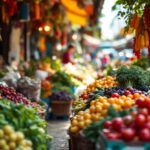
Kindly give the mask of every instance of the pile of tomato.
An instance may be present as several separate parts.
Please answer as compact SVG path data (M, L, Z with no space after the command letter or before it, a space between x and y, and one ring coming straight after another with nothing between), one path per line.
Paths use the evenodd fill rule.
M137 108L138 109L131 112L131 113L121 118L122 117L117 117L112 119L103 123L104 128L102 131L105 137L106 136L108 139L113 140L123 140L128 142L129 141L141 141L146 142L150 141L150 98L146 97L144 99L140 98L136 101Z

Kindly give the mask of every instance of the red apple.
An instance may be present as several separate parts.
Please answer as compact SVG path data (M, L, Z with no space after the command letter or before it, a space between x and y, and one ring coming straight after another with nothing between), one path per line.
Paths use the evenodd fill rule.
M112 128L117 131L121 131L120 130L124 125L123 119L119 117L112 120Z
M121 133L122 137L125 141L130 141L134 139L136 134L135 130L131 128L125 128L127 129L123 129Z
M140 140L145 141L149 141L150 139L150 130L147 128L142 129L139 133L139 136Z
M145 116L142 114L138 114L135 119L136 125L137 127L141 127L144 126L147 120Z
M120 95L118 93L114 93L110 96L114 98L119 98Z
M111 121L108 121L104 122L103 126L104 124L104 128L111 128L112 126L112 122Z
M125 125L131 125L131 124L133 121L133 117L130 115L128 115L124 117L123 120Z

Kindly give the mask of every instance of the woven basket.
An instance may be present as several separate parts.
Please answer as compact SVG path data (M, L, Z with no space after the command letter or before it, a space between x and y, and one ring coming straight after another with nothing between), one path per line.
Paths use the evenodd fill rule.
M70 142L69 146L69 150L96 150L96 148L95 144L92 143L81 134L80 133L78 134L72 134L69 132L70 139L69 143Z
M51 110L52 114L57 115L55 116L59 116L70 115L71 113L71 111L72 101L52 101Z

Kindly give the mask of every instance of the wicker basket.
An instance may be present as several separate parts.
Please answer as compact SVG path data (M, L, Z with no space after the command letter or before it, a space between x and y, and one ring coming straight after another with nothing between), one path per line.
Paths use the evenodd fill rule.
M78 134L72 134L69 132L70 139L69 144L69 150L96 150L96 148L95 144L92 143L81 134L80 133Z
M71 111L72 101L52 101L51 110L52 114L57 115L55 116L59 116L70 115L71 113Z

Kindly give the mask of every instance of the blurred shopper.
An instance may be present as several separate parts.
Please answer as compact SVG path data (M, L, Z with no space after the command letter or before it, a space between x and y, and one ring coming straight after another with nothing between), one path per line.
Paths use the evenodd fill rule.
M84 61L86 64L91 62L91 57L90 52L86 51L84 55L83 54Z
M102 67L103 69L106 68L110 61L110 56L107 54L105 54L101 60L102 62Z
M93 63L94 61L94 65L97 71L98 70L99 71L102 66L102 64L100 58L97 56L95 57Z
M75 46L73 45L69 45L65 53L63 54L62 61L64 64L70 63L75 64L75 61L73 57L75 50Z

